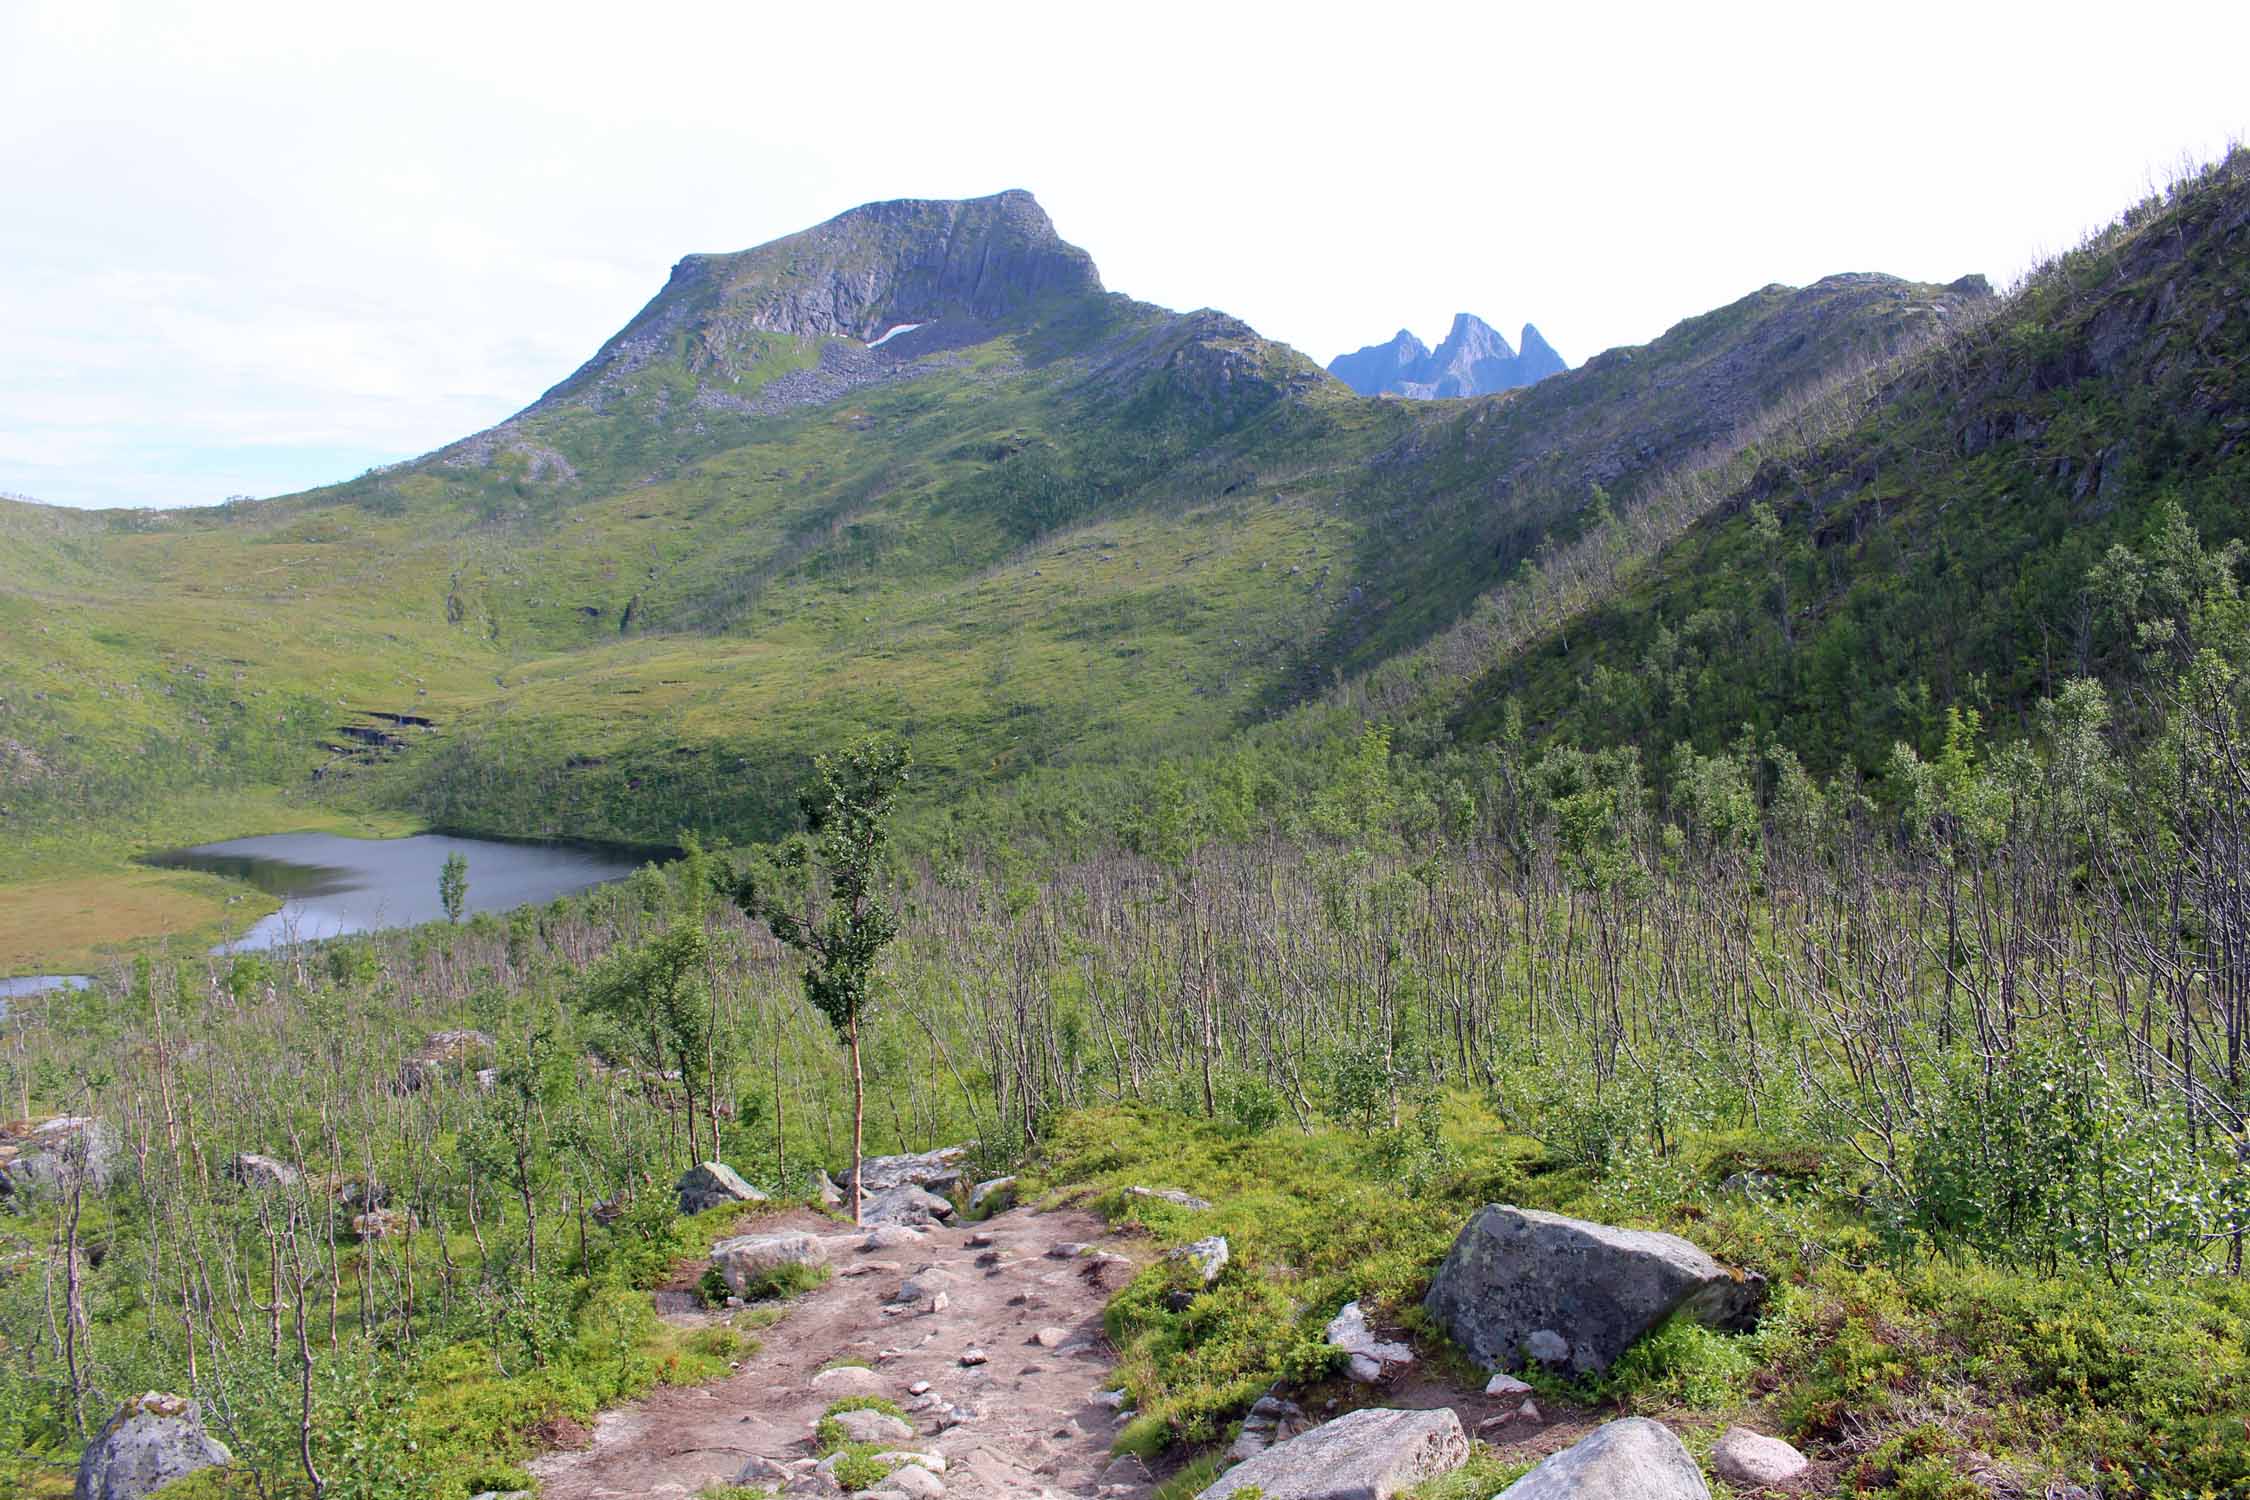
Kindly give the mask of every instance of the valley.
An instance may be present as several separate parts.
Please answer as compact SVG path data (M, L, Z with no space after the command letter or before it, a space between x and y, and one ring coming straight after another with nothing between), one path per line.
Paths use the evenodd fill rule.
M2250 701L2250 156L2236 149L2166 185L2011 288L1853 272L1755 290L1651 339L1491 394L1361 393L1223 312L1176 313L1114 293L1027 193L870 204L752 251L691 257L593 358L512 419L420 458L304 494L202 510L80 513L0 500L0 972L93 974L93 985L10 996L0 1065L0 1489L55 1500L161 1445L177 1500L1013 1494L1140 1500L1820 1495L1956 1500L2225 1496L2250 1487L2250 964L2244 957ZM306 903L357 882L371 900L324 933ZM465 898L440 893L444 854L467 854Z

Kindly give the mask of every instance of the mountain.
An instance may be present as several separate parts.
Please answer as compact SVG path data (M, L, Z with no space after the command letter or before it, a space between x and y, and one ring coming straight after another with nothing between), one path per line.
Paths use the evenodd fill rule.
M1336 357L1327 370L1360 395L1400 395L1418 400L1491 394L1532 384L1567 369L1567 364L1532 324L1524 325L1520 353L1502 334L1471 314L1457 313L1445 340L1433 352L1403 328L1390 341Z
M2250 308L2238 291L2250 277L2250 153L2240 151L2158 195L2038 272L2009 299L1980 299L1952 315L1956 327L1884 376L1854 382L1855 398L1793 415L1778 436L1696 489L1623 507L1604 536L1551 554L1539 576L1493 596L1417 663L1403 657L1373 669L1353 691L1416 723L1427 744L1453 744L1500 732L1513 708L1543 738L1715 751L1750 730L1817 769L1880 777L1899 741L1932 755L1942 748L1948 704L1972 707L2001 735L2027 730L2036 704L2079 677L2127 683L2135 642L2088 582L2113 547L2145 548L2175 507L2208 548L2250 538Z
M462 831L670 842L683 828L744 839L786 827L809 755L871 724L913 739L931 806L1060 766L1129 768L1210 745L1451 632L1525 565L1583 532L1597 488L1625 502L1717 451L1736 452L1766 416L1919 348L1977 301L1971 292L1874 276L1766 289L1497 403L1372 401L1223 312L1171 312L1105 290L1091 257L1062 240L1027 193L986 198L875 204L745 253L686 257L646 307L577 370L509 420L418 459L298 496L196 511L77 513L0 502L0 635L35 646L0 658L0 826L51 861L117 860L157 835L176 842L303 820L307 808L372 809ZM1453 343L1471 375L1506 345L1464 324Z

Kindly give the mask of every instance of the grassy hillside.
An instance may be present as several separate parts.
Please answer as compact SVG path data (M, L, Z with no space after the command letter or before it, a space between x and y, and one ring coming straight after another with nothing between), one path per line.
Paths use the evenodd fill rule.
M2207 542L2250 537L2250 380L2242 371L2250 339L2250 154L2237 151L2044 269L1990 319L1926 354L1847 430L1760 466L1716 503L1712 514L1594 607L1482 674L1452 724L1473 737L1493 732L1511 699L1533 724L1573 738L1716 747L1748 725L1820 767L1876 771L1899 739L1936 751L1948 703L1975 706L2000 728L2025 725L2031 704L2078 675L2115 678L2132 654L2124 617L2090 580L2112 547L2145 541L2165 504L2177 505Z
M907 256L942 216L972 205L875 206L769 252L696 260L587 366L511 421L420 460L296 498L192 512L71 515L13 503L1 508L0 623L35 648L0 662L0 804L23 859L16 878L105 870L147 843L364 814L485 832L668 840L684 827L739 840L778 832L811 751L866 726L908 733L940 788L991 786L1044 764L1127 764L1203 746L1447 626L1545 539L1580 530L1595 485L1630 494L1737 432L1771 403L1937 333L1979 293L1852 276L1798 291L1775 287L1524 393L1439 405L1357 399L1298 354L1217 313L1173 314L1103 292L1069 246L1033 247L1018 203L992 229L1028 269L1012 291L988 275L965 290ZM837 302L884 243L908 266L876 301ZM217 918L184 884L164 925L195 929ZM895 317L933 320L877 350L860 340ZM34 942L10 949L16 967L41 961Z

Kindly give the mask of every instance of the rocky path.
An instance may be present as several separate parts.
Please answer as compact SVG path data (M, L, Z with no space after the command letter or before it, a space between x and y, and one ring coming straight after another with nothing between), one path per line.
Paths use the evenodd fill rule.
M849 1394L883 1395L908 1412L916 1434L895 1446L940 1456L944 1494L971 1500L993 1497L1132 1495L1146 1492L1140 1475L1113 1470L1110 1449L1119 1414L1095 1398L1108 1383L1113 1358L1102 1329L1101 1308L1138 1267L1097 1218L1084 1212L1017 1209L974 1225L856 1231L809 1214L759 1221L757 1231L803 1229L823 1238L834 1274L827 1284L800 1298L733 1377L702 1387L664 1389L598 1419L590 1448L544 1456L532 1464L543 1500L614 1500L694 1496L706 1486L734 1482L755 1459L775 1465L763 1483L784 1483L787 1493L837 1493L813 1468L812 1427L832 1401Z

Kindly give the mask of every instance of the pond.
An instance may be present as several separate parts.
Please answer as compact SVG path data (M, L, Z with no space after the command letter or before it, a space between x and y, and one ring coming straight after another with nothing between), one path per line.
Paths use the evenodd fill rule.
M244 838L145 856L146 864L205 871L241 880L283 900L283 906L216 951L254 950L436 920L444 916L439 890L440 873L449 855L458 854L467 862L466 913L503 912L624 877L644 861L632 851L570 844L513 842L435 835L373 841L323 833L291 833Z

